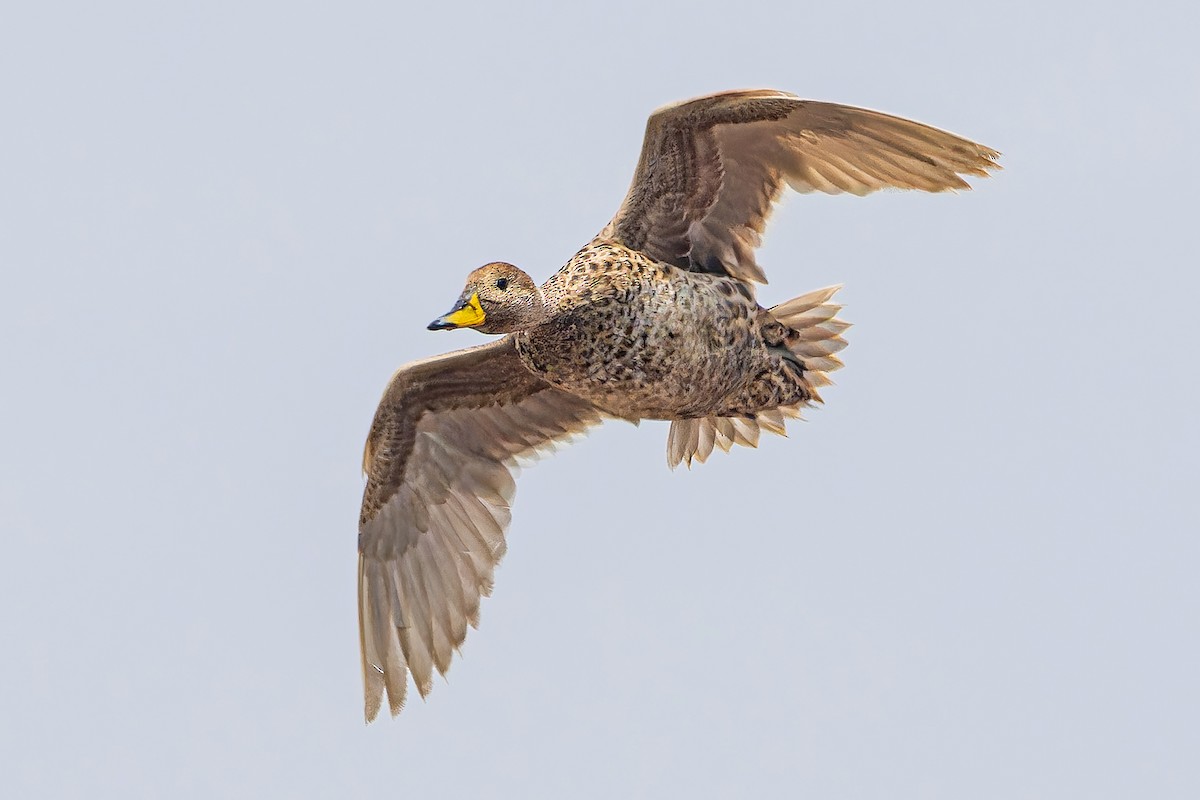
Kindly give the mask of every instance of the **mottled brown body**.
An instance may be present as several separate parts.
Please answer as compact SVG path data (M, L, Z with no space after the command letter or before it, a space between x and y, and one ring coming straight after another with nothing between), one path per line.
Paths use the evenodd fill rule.
M517 349L528 369L549 383L588 400L612 415L629 419L681 419L709 416L742 416L782 405L795 405L812 397L799 369L780 346L785 329L756 303L747 285L728 276L688 272L612 242L597 240L586 246L542 287L549 307L557 309L546 323L516 334Z

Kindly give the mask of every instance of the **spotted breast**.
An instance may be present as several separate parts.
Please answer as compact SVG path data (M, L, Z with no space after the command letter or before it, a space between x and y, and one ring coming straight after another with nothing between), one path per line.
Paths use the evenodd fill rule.
M596 241L581 250L542 287L548 302L556 310L544 325L516 334L517 349L527 367L548 382L589 400L612 415L626 418L677 419L712 414L729 397L742 391L757 368L767 365L757 321L758 307L745 284L727 276L688 272L611 242Z

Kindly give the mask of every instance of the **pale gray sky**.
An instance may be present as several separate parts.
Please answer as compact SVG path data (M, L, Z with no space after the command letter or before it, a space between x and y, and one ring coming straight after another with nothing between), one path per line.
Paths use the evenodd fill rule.
M0 430L0 633L0 786L8 797L435 797L1190 798L1200 795L1197 393L1196 247L1200 79L1195 10L1074 3L917 3L693 3L658 9L636 2L410 6L393 3L23 4L0 23L0 338L4 384ZM360 448L383 383L402 362L482 340L423 328L456 297L466 272L489 259L513 260L542 280L606 222L629 184L646 115L657 105L711 90L762 85L898 113L959 132L1003 151L1005 171L960 196L792 197L773 222L761 258L773 282L760 293L767 303L842 281L852 344L827 404L791 434L674 474L665 469L666 424L612 425L522 474L506 562L450 677L395 721L362 725L354 594Z

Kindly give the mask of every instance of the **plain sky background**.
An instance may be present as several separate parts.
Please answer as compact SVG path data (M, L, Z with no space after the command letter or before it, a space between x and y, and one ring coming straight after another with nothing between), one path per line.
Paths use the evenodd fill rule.
M1200 796L1200 543L1197 399L1200 82L1196 12L1182 4L917 3L506 3L487 6L373 3L22 4L5 10L0 28L0 409L0 788L7 797L428 797L1192 798ZM481 341L477 333L427 333L475 265L504 258L544 280L609 220L629 183L647 114L661 103L748 85L873 107L951 129L1003 151L1004 172L957 196L790 197L767 232L765 304L841 281L852 343L827 406L780 438L672 474L665 466L666 423L613 424L523 473L497 589L449 676L396 720L363 726L355 609L355 550L362 442L384 382L402 362Z

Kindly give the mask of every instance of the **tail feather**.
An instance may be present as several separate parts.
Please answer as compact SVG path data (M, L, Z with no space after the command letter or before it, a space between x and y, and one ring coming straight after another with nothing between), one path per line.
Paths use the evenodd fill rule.
M785 341L786 346L803 364L803 378L812 389L813 400L821 401L815 389L833 384L827 374L841 368L844 364L835 354L848 345L842 335L851 325L835 316L843 306L830 302L841 286L837 285L810 292L769 309L772 316L790 329ZM801 404L760 410L752 416L728 417L712 417L672 421L667 443L667 462L672 469L685 462L690 467L693 460L705 462L716 446L727 452L735 444L756 448L762 431L786 436L785 418L800 418Z
M786 436L785 418L800 418L799 406L779 408L757 413L754 417L707 417L672 421L668 435L667 456L668 466L672 469L685 462L689 468L694 460L704 464L716 446L727 453L734 444L757 448L762 431Z
M841 368L845 364L835 355L848 345L842 334L852 325L836 317L842 306L829 301L842 286L838 285L814 291L771 308L769 312L780 322L791 329L786 339L786 345L804 364L804 376L813 387L831 385L827 374Z

